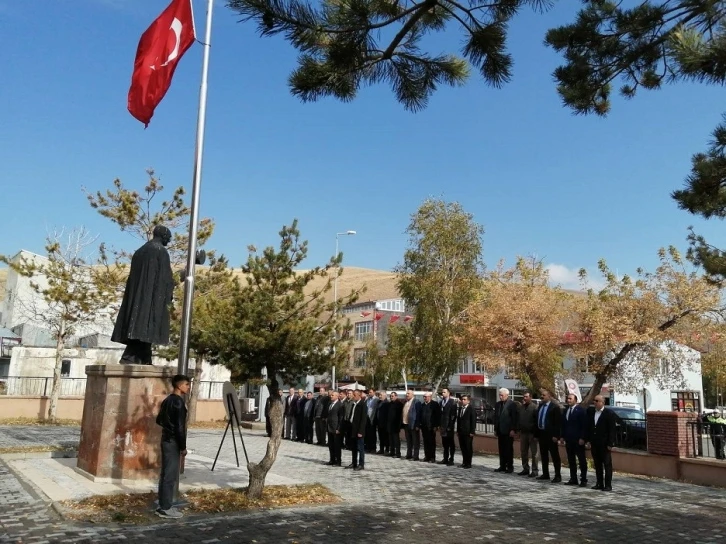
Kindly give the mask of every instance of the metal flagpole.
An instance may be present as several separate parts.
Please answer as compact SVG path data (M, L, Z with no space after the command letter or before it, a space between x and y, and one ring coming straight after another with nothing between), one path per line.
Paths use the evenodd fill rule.
M199 198L201 185L206 111L208 71L211 42L211 31L213 8L213 0L208 0L207 7L206 28L203 54L202 71L200 90L194 165L192 194L190 212L189 235L186 275L184 282L184 294L178 365L178 373L186 375L188 371L189 357L189 338L192 316L196 257L199 209Z

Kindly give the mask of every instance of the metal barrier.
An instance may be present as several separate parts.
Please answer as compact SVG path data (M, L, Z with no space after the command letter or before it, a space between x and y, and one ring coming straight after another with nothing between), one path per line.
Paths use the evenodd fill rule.
M49 377L8 377L0 379L0 395L13 396L31 396L50 397L53 384L53 376ZM61 377L60 386L60 397L70 397L74 396L81 397L85 396L86 378L73 378Z
M616 419L615 447L623 449L631 449L647 451L647 423L645 419L633 418L625 418L618 416Z
M726 459L725 451L726 439L726 425L722 424L699 421L687 422L687 442L689 457L696 458L708 458L722 460Z
M53 384L53 377L22 377L14 376L10 377L0 378L0 395L9 396L31 396L50 397ZM61 377L60 392L60 397L85 397L86 378L75 378ZM199 385L199 400L210 400L222 399L223 382L201 381Z

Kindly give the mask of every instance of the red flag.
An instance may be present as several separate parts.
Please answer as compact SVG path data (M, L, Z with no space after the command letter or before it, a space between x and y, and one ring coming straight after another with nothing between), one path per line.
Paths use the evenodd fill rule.
M375 316L375 320L378 321L383 318L385 314L376 312Z
M128 110L132 116L148 126L156 108L165 95L170 85L177 64L183 55L195 41L195 35L191 0L173 0L142 35L138 45L128 97Z
M400 319L400 316L396 315L392 315L389 321L390 324L394 323Z
M362 313L361 311L361 315L362 317L366 317L372 314L370 313L372 312L367 311L363 311Z
M404 322L407 322L413 319L413 316L407 315L404 318Z

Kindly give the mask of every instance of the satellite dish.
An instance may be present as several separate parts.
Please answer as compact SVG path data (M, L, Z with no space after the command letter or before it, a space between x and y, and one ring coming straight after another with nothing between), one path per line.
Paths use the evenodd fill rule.
M223 384L222 394L222 401L223 401L228 420L232 421L232 414L230 414L228 399L231 397L233 409L236 411L238 424L240 422L241 410L240 402L235 387L228 381Z

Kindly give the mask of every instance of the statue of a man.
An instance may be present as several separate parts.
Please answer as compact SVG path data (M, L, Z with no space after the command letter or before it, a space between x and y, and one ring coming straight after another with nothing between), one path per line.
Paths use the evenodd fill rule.
M133 254L129 273L120 310L116 320L111 341L126 344L120 363L152 365L152 344L163 345L169 343L170 321L169 307L172 299L175 282L170 263L170 258L166 247L172 236L171 231L166 227L159 225L154 228L153 239L142 246Z

